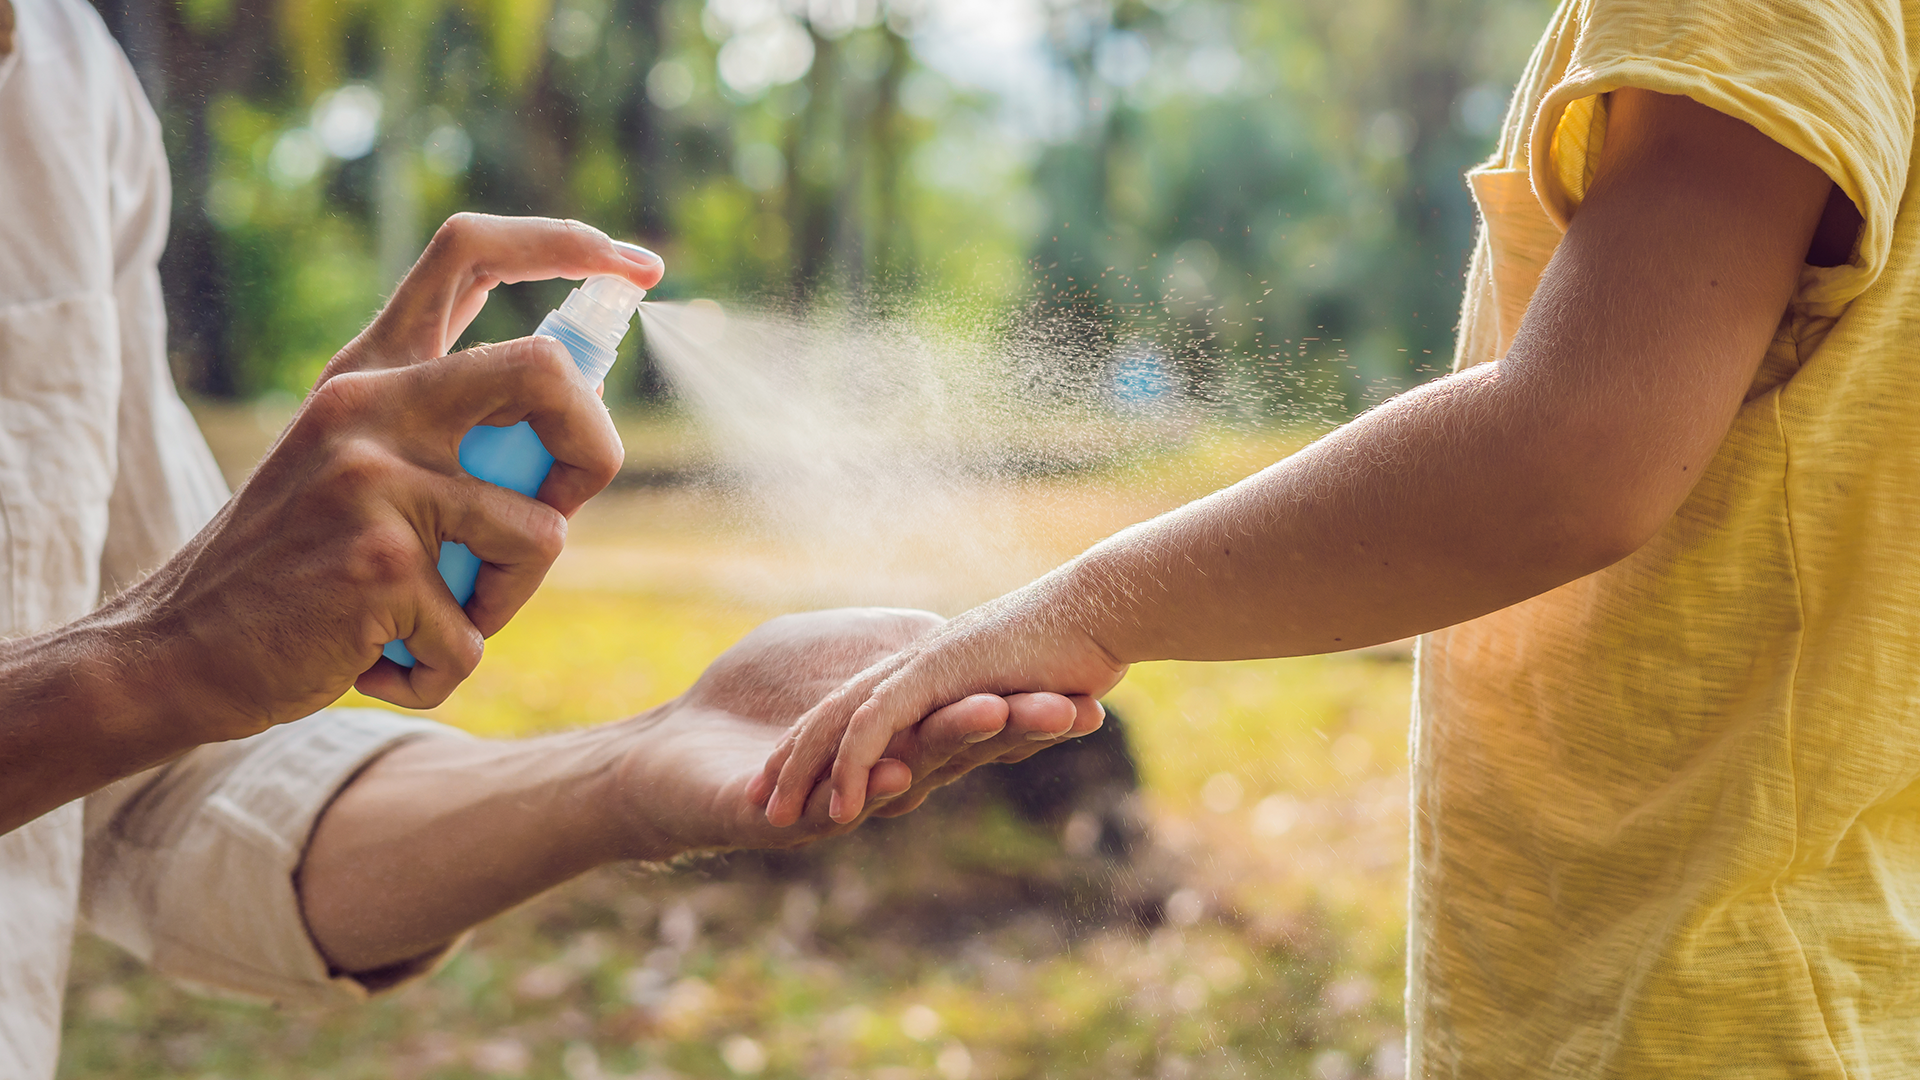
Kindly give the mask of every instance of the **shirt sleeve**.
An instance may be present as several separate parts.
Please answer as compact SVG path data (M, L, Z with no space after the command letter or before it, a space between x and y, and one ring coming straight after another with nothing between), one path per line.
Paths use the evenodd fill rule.
M357 979L332 971L312 940L300 910L294 879L316 821L335 794L378 754L405 740L429 735L468 736L436 723L375 709L330 709L243 740L203 746L167 765L122 781L86 799L81 912L94 931L128 950L164 974L202 989L289 1004L362 997L429 972L453 947Z
M1824 171L1855 204L1864 222L1848 265L1827 269L1809 268L1797 301L1817 305L1842 305L1869 287L1886 264L1913 145L1913 77L1901 0L1583 0L1577 40L1561 78L1545 95L1531 127L1527 162L1533 186L1549 216L1564 229L1590 183L1604 141L1609 91L1629 87L1686 97L1745 122Z

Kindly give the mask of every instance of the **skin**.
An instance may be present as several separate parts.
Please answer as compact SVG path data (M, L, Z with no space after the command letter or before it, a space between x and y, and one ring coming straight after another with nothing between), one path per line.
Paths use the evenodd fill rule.
M441 702L479 661L484 637L502 627L539 583L564 541L567 518L614 476L623 454L606 410L557 343L528 338L444 355L500 282L608 273L650 288L664 272L659 258L577 222L460 215L444 225L379 317L329 364L321 381L262 464L209 525L162 567L85 618L0 648L0 831L203 743L242 737L314 712L351 688L416 709ZM476 481L457 465L458 440L475 424L509 424L528 419L558 461L536 500ZM463 541L486 561L468 608L457 606L434 570L441 540ZM382 645L398 636L422 662L410 672L378 657Z
M792 829L772 828L746 789L794 719L858 671L939 627L941 619L925 612L856 609L787 616L761 626L723 654L682 697L621 723L519 743L437 738L409 742L381 757L341 792L319 821L297 878L304 913L315 942L339 970L371 972L432 951L467 928L585 870L620 860L663 861L691 852L753 847L788 847L848 831L860 818L841 824L828 818L823 794ZM1000 697L983 693L947 706L893 740L873 774L873 796L862 814L898 815L917 807L930 792L984 763L1022 759L1060 740L1095 731L1103 714L1095 701L1042 694Z
M327 706L349 688L416 708L440 703L479 663L484 639L506 624L537 587L564 542L567 518L613 477L622 455L606 410L556 342L529 338L445 356L498 283L614 272L650 289L664 272L658 257L575 222L462 215L448 221L374 323L336 356L288 429L217 518L160 569L83 620L0 648L0 831L203 743L244 737ZM774 620L725 653L687 694L651 712L597 729L515 744L439 737L400 745L347 783L320 817L297 875L300 900L317 944L339 971L373 972L430 951L481 920L597 864L748 846L791 846L846 830L819 802L794 829L773 830L746 789L792 721L847 678L940 625L923 612L843 611ZM1054 741L1094 731L1103 715L1094 700L1044 694L966 696L891 742L874 772L870 813L902 814L934 790L982 763L1019 760ZM457 443L473 425L531 422L557 463L535 499L480 482L458 468ZM457 606L436 571L443 540L464 542L485 560L469 605ZM420 663L408 671L379 656L391 639L403 638Z
M774 824L791 823L826 776L835 820L859 813L869 792L869 767L890 738L932 709L970 693L1036 691L1097 695L1113 687L1131 663L1155 659L1223 660L1339 651L1435 630L1495 611L1601 569L1642 547L1679 508L1726 436L1789 301L1803 262L1840 263L1861 219L1818 169L1745 124L1686 99L1627 89L1615 93L1598 175L1552 259L1507 355L1403 394L1287 459L1235 485L1110 538L1037 582L974 610L857 677L811 712L769 761L753 788Z

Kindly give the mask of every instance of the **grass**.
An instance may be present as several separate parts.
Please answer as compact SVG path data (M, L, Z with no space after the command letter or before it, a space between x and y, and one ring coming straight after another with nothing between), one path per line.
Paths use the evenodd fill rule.
M1109 699L1126 720L1143 781L1138 809L1152 840L1128 862L1088 855L1057 827L1024 821L982 783L962 784L918 814L795 854L698 860L670 871L607 869L491 922L436 976L364 1005L284 1010L196 997L151 975L109 945L79 942L68 1000L62 1078L525 1078L724 1077L988 1080L999 1078L1350 1077L1397 1074L1405 884L1407 659L1391 651L1282 661L1140 665ZM568 555L521 617L492 641L483 668L436 715L481 734L505 736L614 719L673 696L741 632L794 603L757 586L779 559L697 492L675 489L606 495L578 522ZM1297 441L1283 435L1202 439L1174 460L1141 461L1105 474L1037 480L1020 497L1051 523L1051 554L1235 476ZM245 414L208 416L209 426L251 423ZM1056 508L1072 504L1074 526L1059 527Z

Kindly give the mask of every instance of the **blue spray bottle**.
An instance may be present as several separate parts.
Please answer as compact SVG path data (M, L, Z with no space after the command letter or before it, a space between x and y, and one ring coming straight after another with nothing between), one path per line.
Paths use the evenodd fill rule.
M547 315L534 334L555 339L567 348L586 382L597 387L615 362L616 351L647 291L617 276L594 276L572 291L562 306ZM461 467L474 477L533 497L556 461L527 422L507 427L477 426L464 436L458 450ZM443 541L437 568L458 603L464 606L472 596L481 560L462 544ZM401 640L386 645L383 655L405 667L413 668L416 662Z

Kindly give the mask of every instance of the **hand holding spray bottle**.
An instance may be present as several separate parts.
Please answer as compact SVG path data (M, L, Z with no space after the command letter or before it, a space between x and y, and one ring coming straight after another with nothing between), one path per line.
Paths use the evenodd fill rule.
M571 292L561 307L547 314L534 334L554 338L566 347L588 385L599 385L615 362L616 351L647 291L615 275L592 276ZM458 450L461 467L475 478L534 497L555 462L527 421L506 427L477 426L465 435ZM464 545L446 540L442 544L437 567L457 603L464 606L471 598L482 561ZM404 667L412 668L416 661L400 639L386 645L383 655Z

